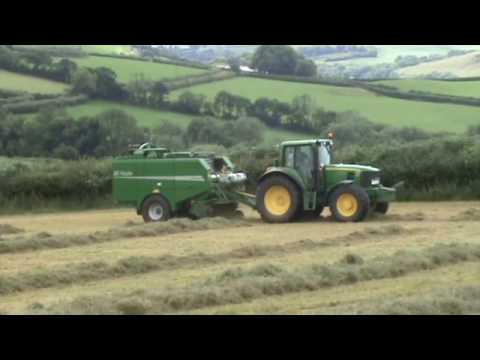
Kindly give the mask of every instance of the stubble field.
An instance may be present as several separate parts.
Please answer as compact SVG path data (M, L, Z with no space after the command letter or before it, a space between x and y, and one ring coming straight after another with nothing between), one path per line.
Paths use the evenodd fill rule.
M330 221L328 209L321 220L275 225L263 224L255 212L244 208L244 220L209 219L195 222L179 219L163 224L144 225L134 210L127 209L39 215L2 216L0 223L0 314L300 314L417 313L480 313L480 202L456 202L452 203L401 203L393 205L390 215L374 217L361 224L341 224Z

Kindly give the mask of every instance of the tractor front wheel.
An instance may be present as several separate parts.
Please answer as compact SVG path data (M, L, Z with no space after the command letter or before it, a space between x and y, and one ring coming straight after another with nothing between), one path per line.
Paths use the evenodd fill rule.
M353 185L342 186L333 192L330 198L330 209L336 221L343 222L361 222L368 216L370 205L369 197L366 191L358 185L352 184Z
M167 221L171 218L171 213L170 206L167 200L161 196L152 196L145 201L142 208L142 214L143 218L146 223L153 222L162 222Z
M380 202L376 204L374 208L374 212L379 213L384 215L387 214L387 213L389 209L389 203L387 202Z
M257 208L263 220L270 223L284 223L292 221L299 211L300 203L300 192L295 184L285 176L277 176L279 175L269 177L260 183L257 190Z

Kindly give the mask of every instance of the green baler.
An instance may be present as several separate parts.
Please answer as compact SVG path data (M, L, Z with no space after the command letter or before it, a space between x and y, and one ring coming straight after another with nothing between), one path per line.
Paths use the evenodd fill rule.
M199 218L227 213L235 213L240 201L255 207L254 197L242 193L247 178L245 174L237 171L233 163L226 157L218 157L209 153L171 152L164 148L157 148L145 143L140 148L128 155L116 158L113 163L114 172L113 191L114 198L118 203L135 206L138 214L143 216L145 222L156 221L164 221L174 216L186 216L194 218Z
M280 149L280 158L273 167L268 168L259 180L256 195L244 193L244 187L247 177L226 157L191 152L175 153L163 148L156 148L146 143L127 156L116 158L113 163L114 173L114 198L118 203L135 206L138 214L143 216L145 222L167 220L173 216L185 216L197 218L235 213L239 203L245 204L257 210L265 221L275 223L288 222L301 217L318 217L325 207L329 207L335 219L342 222L355 222L364 220L371 211L386 213L390 203L396 199L396 189L382 186L380 170L369 166L332 164L333 148L333 140L323 140L292 141L282 143Z

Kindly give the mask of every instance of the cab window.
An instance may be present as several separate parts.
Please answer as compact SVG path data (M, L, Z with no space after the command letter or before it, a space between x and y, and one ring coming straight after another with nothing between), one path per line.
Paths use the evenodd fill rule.
M295 148L293 147L287 147L285 150L285 166L287 167L294 168L294 160Z
M301 146L296 148L295 155L295 168L304 175L305 178L309 176L313 166L313 154L311 146Z

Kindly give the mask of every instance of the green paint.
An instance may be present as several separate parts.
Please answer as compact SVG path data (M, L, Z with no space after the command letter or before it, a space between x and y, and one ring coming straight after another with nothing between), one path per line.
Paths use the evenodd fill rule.
M186 152L172 153L164 148L155 148L147 144L127 156L119 157L113 161L113 197L120 204L135 206L140 215L145 200L152 196L162 195L169 203L174 215L189 214L198 217L211 216L215 206L240 203L256 208L255 196L242 192L246 178L243 173L237 173L235 165L226 157L219 157L212 154L202 154ZM370 198L372 205L379 201L388 202L395 200L395 190L383 187L380 181L373 183L373 179L380 178L380 170L369 166L336 164L329 164L327 153L331 159L332 140L307 140L303 141L286 142L281 144L279 166L269 167L259 181L261 182L268 177L281 175L290 179L296 184L302 195L304 210L314 210L328 205L329 196L339 186L354 183L364 188Z

